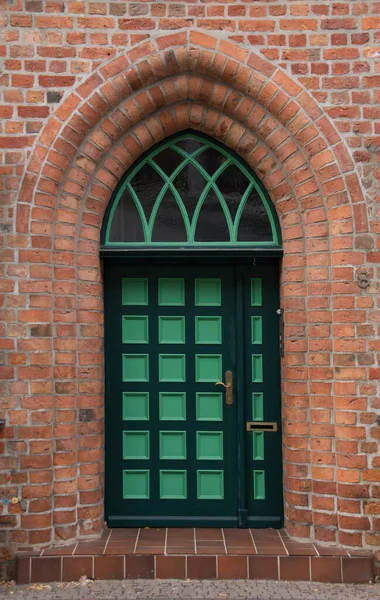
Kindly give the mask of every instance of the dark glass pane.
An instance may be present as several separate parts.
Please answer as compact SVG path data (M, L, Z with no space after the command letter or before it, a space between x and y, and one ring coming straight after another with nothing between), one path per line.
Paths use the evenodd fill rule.
M152 235L152 242L187 242L187 236L185 226L181 212L175 199L171 191L168 190L161 202L155 219Z
M143 208L147 221L150 216L156 199L164 183L160 175L150 165L145 164L132 179L131 184L138 197Z
M241 242L264 241L272 241L273 239L270 222L265 208L256 190L253 190L248 198L241 217L238 232L238 241Z
M200 147L204 144L200 142L191 138L190 138L176 142L176 145L185 151L190 154L200 148Z
M230 242L230 237L226 220L223 210L215 193L211 189L203 204L199 214L195 234L195 242Z
M206 180L192 164L188 163L177 176L174 180L173 183L176 189L180 194L186 208L190 221L191 221L193 215L200 196L206 184Z
M185 158L182 156L172 148L166 148L158 154L153 157L154 162L168 175L171 175L172 173L179 165Z
M241 199L249 184L249 180L236 165L232 164L225 169L218 178L216 182L228 206L232 219L234 220L241 201Z
M114 214L110 230L109 239L110 242L127 242L131 243L138 242L144 242L144 237L142 223L135 204L131 195L126 189L120 199Z
M226 157L214 148L208 147L202 152L196 156L196 159L206 171L211 177L226 160Z

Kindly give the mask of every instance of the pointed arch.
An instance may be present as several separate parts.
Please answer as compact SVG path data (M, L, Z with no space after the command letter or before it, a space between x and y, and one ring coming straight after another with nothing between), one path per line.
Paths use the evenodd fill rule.
M179 244L183 247L195 247L200 246L281 248L281 236L277 216L265 189L254 173L241 162L235 153L208 137L189 131L172 136L145 154L129 169L121 180L107 208L101 235L101 243L104 248L172 247ZM207 227L201 227L200 223L206 219ZM136 224L136 216L141 222ZM134 227L127 227L130 222ZM187 181L184 186L181 180Z
M41 132L26 170L17 210L16 233L31 233L31 247L38 250L32 259L42 263L41 269L31 269L29 278L20 284L30 291L32 279L44 278L54 291L54 311L44 313L39 320L49 324L55 341L50 382L42 374L40 394L49 386L56 406L60 406L60 394L67 394L75 408L92 407L94 421L71 424L70 438L85 443L85 434L91 437L90 460L80 444L73 451L78 453L80 463L73 479L55 488L55 498L69 489L77 495L78 503L72 510L72 521L61 528L57 500L46 542L54 538L69 540L98 534L102 527L102 473L99 464L102 459L103 395L103 353L102 272L99 257L99 241L103 216L121 177L143 154L171 135L191 129L223 143L249 165L266 189L279 217L284 247L281 295L282 306L286 308L285 353L283 371L285 475L284 482L286 525L290 534L336 542L339 530L320 526L308 508L324 491L325 482L312 467L309 448L298 453L306 436L318 438L318 429L310 422L309 413L323 381L322 392L334 402L332 382L334 377L333 331L329 333L331 344L323 357L312 351L324 343L325 330L333 320L335 309L332 300L335 286L353 284L346 276L345 251L354 246L354 234L367 232L367 208L350 153L331 121L308 91L271 62L230 41L196 31L159 36L143 42L101 66L63 101ZM54 359L60 350L59 335L64 336L71 353L67 364ZM339 365L339 378L352 381L351 370ZM29 260L30 252L19 249L20 262ZM356 252L357 265L366 260L363 249ZM137 214L142 222L142 211L134 199ZM295 495L304 494L301 508ZM344 273L332 267L344 263ZM331 423L331 438L335 437L335 425ZM332 483L328 493L338 495ZM63 434L57 425L55 439ZM92 473L84 482L83 474Z

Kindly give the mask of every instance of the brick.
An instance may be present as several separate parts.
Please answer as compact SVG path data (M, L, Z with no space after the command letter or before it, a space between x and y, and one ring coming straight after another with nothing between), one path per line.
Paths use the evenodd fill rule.
M6 540L22 544L49 544L53 535L52 498L54 494L56 535L65 541L77 535L72 514L77 509L80 520L91 514L94 530L99 527L102 501L100 487L102 440L99 434L102 409L102 290L98 256L99 233L106 203L126 168L155 142L191 126L224 141L245 158L265 185L280 215L284 245L281 297L286 319L283 394L286 527L290 535L349 545L375 544L379 541L376 498L380 498L378 444L380 437L375 425L380 372L377 365L379 317L376 301L377 271L380 226L366 199L376 198L379 176L375 166L379 140L380 77L371 66L377 54L379 17L363 12L363 6L342 4L308 6L294 0L284 3L180 3L74 2L26 0L24 11L12 11L1 49L7 72L0 77L4 93L0 114L4 124L0 141L3 151L0 174L2 188L1 233L3 271L0 276L2 369L7 426L0 449L7 454L0 477L12 467L17 452L23 470L13 472L10 484L20 486L29 502L26 514L15 513L6 525ZM356 270L365 264L369 271L369 289L359 289ZM228 577L243 572L241 560L222 565ZM162 570L182 571L184 565L161 565ZM311 569L323 572L323 556ZM214 567L208 565L206 576L213 576ZM97 570L107 572L107 561ZM141 569L137 561L130 574Z

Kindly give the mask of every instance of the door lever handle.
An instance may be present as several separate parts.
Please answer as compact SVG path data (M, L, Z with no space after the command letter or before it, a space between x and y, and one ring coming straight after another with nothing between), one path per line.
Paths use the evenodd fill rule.
M215 385L221 385L225 388L226 392L226 405L232 405L233 403L233 382L232 371L226 371L225 376L226 383L225 383L221 381L216 382Z

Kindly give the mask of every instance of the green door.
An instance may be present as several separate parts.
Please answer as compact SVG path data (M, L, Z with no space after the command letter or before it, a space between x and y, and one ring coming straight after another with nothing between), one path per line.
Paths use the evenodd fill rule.
M280 419L277 270L273 264L257 267L236 265L232 263L141 264L133 266L107 261L105 283L106 335L106 520L110 526L281 526L282 509ZM271 420L276 423L277 431L250 430Z

